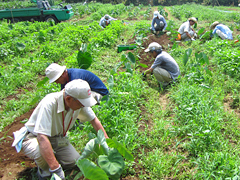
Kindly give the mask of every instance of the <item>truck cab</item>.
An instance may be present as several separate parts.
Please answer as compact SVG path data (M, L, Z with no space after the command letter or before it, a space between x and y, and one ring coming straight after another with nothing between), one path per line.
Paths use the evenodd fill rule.
M74 13L72 9L71 5L68 5L64 6L60 4L57 6L51 6L48 1L49 0L31 0L32 3L36 3L37 7L32 8L12 9L8 9L0 10L0 19L7 19L11 21L11 22L26 21L53 21L56 23L70 19L73 17Z

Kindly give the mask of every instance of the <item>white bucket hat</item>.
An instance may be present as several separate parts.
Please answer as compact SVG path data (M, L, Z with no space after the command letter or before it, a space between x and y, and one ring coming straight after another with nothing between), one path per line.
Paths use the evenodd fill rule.
M110 17L107 13L104 17L107 21Z
M145 48L145 52L149 52L150 51L162 49L162 46L156 42L152 42L152 44L151 42L146 50Z
M158 11L154 11L153 18L159 17L160 19L160 13Z
M91 93L91 90L89 85L88 82L85 81L81 79L75 79L66 84L65 89L65 93L70 96L76 99L84 105L84 107L90 107L96 104L97 102L93 97Z
M66 66L61 66L55 63L53 63L47 67L45 71L46 76L49 78L49 82L52 83L54 82L62 75L66 68Z

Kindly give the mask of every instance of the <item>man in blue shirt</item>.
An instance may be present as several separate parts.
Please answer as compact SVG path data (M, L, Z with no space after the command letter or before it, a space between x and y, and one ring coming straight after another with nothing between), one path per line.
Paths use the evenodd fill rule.
M161 15L160 14L158 11L155 11L154 14L152 21L151 28L152 34L153 32L156 36L160 31L165 31L167 26L167 23L164 17Z
M214 33L218 34L219 37L224 40L225 39L233 40L232 32L226 25L222 24L217 21L216 21L210 26L210 30L211 29L213 30L212 34L216 34Z
M66 69L66 66L61 66L55 63L53 63L47 67L45 71L46 76L49 78L50 82L50 83L55 82L61 84L61 89L63 89L67 83L75 79L81 79L87 81L91 89L93 97L95 98L98 103L98 105L103 96L109 94L109 91L99 77L97 76L93 73L84 69L77 69L73 68L69 69Z

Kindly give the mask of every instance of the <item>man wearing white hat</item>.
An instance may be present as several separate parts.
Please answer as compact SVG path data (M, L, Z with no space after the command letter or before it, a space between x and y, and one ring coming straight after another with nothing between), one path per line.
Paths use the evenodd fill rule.
M98 76L97 76L93 73L84 69L78 69L74 68L66 69L66 66L61 66L55 63L52 63L46 68L45 73L48 78L50 83L57 82L55 83L61 84L61 89L63 89L67 83L75 79L82 79L88 82L92 91L92 94L95 99L96 99L98 104L99 104L102 97L108 94L109 94L109 92L107 88Z
M152 21L151 28L150 28L152 33L156 34L155 35L159 34L160 31L166 31L167 23L164 17L161 15L160 14L158 11L154 11L153 17Z
M224 40L225 39L233 40L232 32L226 25L222 24L217 21L215 21L210 27L211 30L213 30L212 34L217 34L220 38Z
M102 28L106 28L106 25L107 27L110 23L110 21L114 20L118 20L114 18L107 14L101 18L99 24Z
M184 40L186 41L191 40L195 40L194 38L198 37L197 36L197 35L191 26L193 26L196 22L197 24L197 19L194 17L192 17L187 20L189 21L184 22L180 27L178 30L179 34L178 35L178 40Z
M96 131L103 130L105 137L109 138L101 123L96 116L90 107L96 104L96 100L92 97L91 90L87 82L83 80L78 79L70 82L66 85L64 90L46 95L38 105L25 125L20 131L14 132L15 139L12 146L15 146L18 152L22 151L25 155L34 160L38 167L38 172L37 172L39 179L45 179L55 172L61 179L65 179L65 175L63 169L68 169L74 167L76 161L80 156L78 152L74 148L66 137L67 133L74 125L78 116L82 122L89 121Z
M152 42L152 44L151 42L146 50L145 48L145 52L150 52L153 58L154 56L155 60L151 67L144 72L143 75L145 78L147 74L153 73L155 77L160 84L160 88L164 88L169 85L171 81L175 81L177 77L181 74L180 73L179 67L177 63L167 52L163 51L162 50L162 46L156 42Z

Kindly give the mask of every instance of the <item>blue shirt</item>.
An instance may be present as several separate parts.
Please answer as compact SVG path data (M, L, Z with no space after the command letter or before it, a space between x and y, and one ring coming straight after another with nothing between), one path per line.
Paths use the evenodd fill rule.
M160 26L160 25L161 20L164 24L163 30L165 30L167 26L167 23L164 17L162 15L159 20L157 17L156 17L152 19L152 23L151 27L152 25L152 30L155 30L154 26L155 22L159 28Z
M72 69L67 69L68 74L69 78L69 81L71 81L75 79L81 79L87 81L92 91L96 92L102 95L103 96L108 94L109 92L105 85L104 84L98 76L97 76L93 73L84 69L80 69L70 68ZM61 85L61 89L63 89L67 83Z
M220 24L218 25L217 25L213 31L213 34L215 34L217 30L219 30L225 34L226 36L227 34L227 39L231 39L232 40L233 39L232 32L226 25Z

